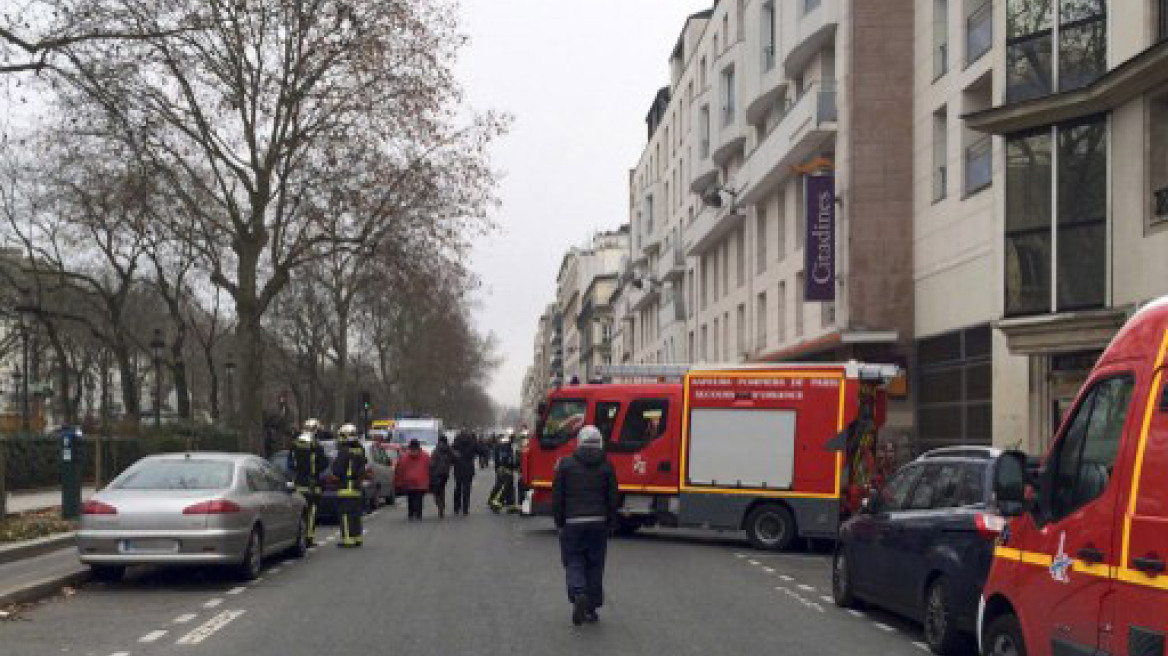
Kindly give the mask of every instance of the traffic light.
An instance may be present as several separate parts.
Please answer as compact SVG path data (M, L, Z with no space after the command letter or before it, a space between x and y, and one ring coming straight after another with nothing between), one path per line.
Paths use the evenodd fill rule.
M360 394L360 399L362 407L365 411L369 411L371 408L371 394L367 391L361 391Z

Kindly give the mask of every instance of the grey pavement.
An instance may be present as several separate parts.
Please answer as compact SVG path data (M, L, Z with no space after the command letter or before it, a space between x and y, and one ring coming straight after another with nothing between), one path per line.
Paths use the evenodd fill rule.
M7 500L7 513L18 513L54 507L61 505L61 494L60 489L29 492L9 492ZM94 492L94 487L85 485L82 490L82 501L87 500Z
M63 654L94 656L303 656L393 654L410 656L595 654L641 656L656 654L922 654L918 629L884 616L839 611L822 597L829 594L829 567L824 553L771 555L751 551L738 536L693 532L650 531L640 537L610 542L606 603L600 624L575 628L570 622L555 532L547 520L493 515L483 508L489 475L476 479L476 508L469 517L434 518L432 505L422 523L406 523L403 508L384 508L368 520L365 548L343 551L326 542L302 559L270 562L261 580L244 586L218 571L136 571L120 584L87 583L76 595L27 609L16 621L0 622L0 643L24 656ZM320 537L332 535L335 529L325 526Z

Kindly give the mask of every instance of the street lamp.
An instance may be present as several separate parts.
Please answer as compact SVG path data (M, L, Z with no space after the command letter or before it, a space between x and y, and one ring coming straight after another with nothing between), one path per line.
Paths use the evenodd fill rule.
M21 432L26 435L31 432L29 397L29 367L30 363L29 342L29 325L28 315L36 311L32 297L31 290L27 288L20 288L19 293L19 300L14 309L18 312L23 362L22 366L23 376L18 371L17 387L20 391L21 415Z
M233 384L233 377L236 365L233 352L228 352L227 359L225 366L226 372L227 412L229 424L234 424L234 407Z
M152 352L154 372L154 411L155 427L161 426L161 370L160 372L162 350L165 346L161 329L155 328L153 332L153 336L149 345Z

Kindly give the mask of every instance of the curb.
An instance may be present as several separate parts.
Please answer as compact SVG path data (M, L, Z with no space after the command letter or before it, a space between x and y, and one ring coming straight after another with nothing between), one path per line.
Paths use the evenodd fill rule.
M0 546L0 565L38 556L70 546L75 544L76 532L69 532L5 546Z
M38 580L12 589L0 590L0 607L14 605L31 603L55 594L65 587L72 586L79 586L90 579L92 573L87 569L82 570Z

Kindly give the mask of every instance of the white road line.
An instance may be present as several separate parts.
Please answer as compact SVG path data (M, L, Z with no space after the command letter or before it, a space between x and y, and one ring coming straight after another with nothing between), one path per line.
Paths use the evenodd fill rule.
M232 595L237 595L243 593L247 588L240 586L231 589L225 594Z
M122 651L123 652L116 652L110 655L111 656L130 656L130 652L126 652Z
M752 559L749 559L748 562L749 564L757 566L761 564L756 560Z
M834 598L828 595L823 595L819 598L823 601L830 604L830 603L834 603Z
M189 622L197 617L197 614L193 613L188 613L180 616L174 619L174 623L179 624L184 624Z
M879 622L872 622L876 627L886 632L895 632L896 630L895 628L886 624Z
M251 583L255 584L264 581L265 577L261 576L253 580Z
M270 570L269 569L269 574L273 574L271 575L278 574L282 569L282 567L277 566L279 567L275 567Z
M735 554L734 554L736 558L742 559L746 558L746 555L741 553L737 553Z
M812 586L805 584L799 584L798 587L802 590L809 592L815 592L816 588Z
M169 633L165 630L155 630L139 638L138 643L152 643Z
M785 592L789 592L790 591L786 588L782 586L776 586L774 589L777 591Z
M778 577L784 581L789 582L794 581L794 578L788 575L782 574Z
M856 610L848 610L847 612L852 615L856 617L860 617L861 618L865 616L863 612Z
M221 598L213 598L202 605L207 609L212 609L222 604L224 600Z
M926 643L919 641L914 641L912 644L920 649L924 651L931 651Z
M775 573L775 569L768 567L763 567L763 571L769 574L771 574Z
M175 644L184 645L198 644L210 637L247 611L243 610L228 610L220 613L182 637Z

